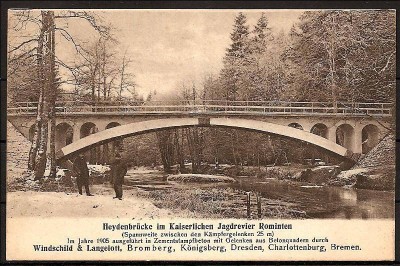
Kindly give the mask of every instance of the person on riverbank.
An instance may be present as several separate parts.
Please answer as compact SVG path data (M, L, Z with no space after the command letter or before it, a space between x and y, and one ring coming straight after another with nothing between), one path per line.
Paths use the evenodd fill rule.
M85 187L85 191L87 196L94 196L94 195L90 193L89 186L89 170L83 154L79 154L74 161L73 166L73 171L75 174L77 178L76 178L79 194L82 195L82 189L83 185Z
M117 198L120 200L122 200L123 191L122 186L124 182L124 176L126 175L127 171L127 165L122 161L120 156L116 156L115 160L111 167L111 173L112 181L115 193L115 195L114 199Z

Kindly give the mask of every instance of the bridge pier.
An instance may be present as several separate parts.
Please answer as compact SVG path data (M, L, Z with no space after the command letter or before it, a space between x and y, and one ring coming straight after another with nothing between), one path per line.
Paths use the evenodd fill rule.
M311 132L312 126L310 123L303 123L303 125L302 126L304 131Z
M80 133L81 125L77 123L74 123L73 128L73 142L75 142L79 140L80 138Z
M329 140L335 143L336 143L336 136L337 126L330 126L332 127L328 127L327 138Z
M362 125L358 124L354 129L353 141L352 150L353 153L362 154Z
M107 129L107 126L109 122L107 121L99 121L95 123L98 130L98 131L102 131Z

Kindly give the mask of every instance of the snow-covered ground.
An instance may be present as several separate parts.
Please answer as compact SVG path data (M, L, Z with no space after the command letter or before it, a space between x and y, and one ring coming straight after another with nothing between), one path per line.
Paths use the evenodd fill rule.
M24 217L100 217L115 218L120 217L133 219L156 218L191 217L190 212L174 213L172 211L158 208L152 203L150 199L140 197L128 190L124 191L124 196L122 201L113 198L114 193L111 187L102 187L90 186L91 192L96 196L90 197L76 193L70 194L63 192L57 192L21 191L7 192L7 218L26 216ZM7 122L7 183L8 185L24 175L27 168L28 156L30 146L30 142L20 133L15 128L11 123ZM87 165L91 173L101 175L109 171L109 167L100 165ZM28 180L27 183L30 188L34 189L39 186L38 182ZM59 168L56 175L60 178L65 175L65 171ZM146 172L155 171L143 168L138 170L142 172Z
M149 167L139 166L141 167L132 168L128 170L128 173L137 174L143 174L158 173L159 171L158 169L154 169Z
M362 174L368 172L368 169L364 168L356 168L358 169L353 169L346 171L342 171L338 176L339 179L349 179L359 174Z
M235 182L235 179L227 176L214 175L198 174L179 174L177 175L172 175L168 176L167 181L189 182Z
M107 173L109 170L110 172L110 167L106 165L94 165L88 164L89 173L92 174L94 173L99 175Z
M7 167L7 184L22 176L27 168L29 152L30 147L31 143L19 132L16 129L11 123L7 121Z
M18 191L16 192L7 192L7 218L26 216L27 217L96 217L119 218L139 219L146 218L162 218L185 217L191 217L189 212L175 213L170 210L162 209L157 208L150 200L138 197L129 196L129 191L124 191L125 195L123 200L113 199L112 193L106 195L93 193L96 196L90 197L76 193L72 194L52 192Z

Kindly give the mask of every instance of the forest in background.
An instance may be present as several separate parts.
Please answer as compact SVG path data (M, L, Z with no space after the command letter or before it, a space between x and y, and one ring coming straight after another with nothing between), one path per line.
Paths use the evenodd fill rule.
M311 101L328 102L335 105L339 102L384 102L395 103L395 77L396 41L395 12L388 10L328 10L324 11L305 11L288 33L272 33L266 13L262 14L255 25L248 25L246 15L240 12L236 17L230 34L231 42L223 59L223 67L219 73L204 73L201 86L190 80L181 80L174 96L160 98L155 90L145 97L137 94L134 73L128 72L128 66L133 59L126 56L126 52L120 50L112 28L105 24L95 13L63 11L58 14L44 11L37 15L27 12L17 12L12 30L23 31L28 23L38 24L37 36L18 44L10 43L8 63L8 104L20 101L38 101L38 117L30 167L39 177L43 172L47 151L45 147L48 140L46 136L48 120L55 122L55 116L52 111L56 101L79 100L91 105L125 101L151 105L152 101L185 101L189 104L205 100L246 101ZM185 159L192 162L193 172L197 172L202 162L214 162L255 165L290 162L303 162L305 158L323 157L322 153L305 144L270 136L237 130L198 128L176 129L125 139L120 147L125 158L133 158L133 164L140 165L162 163L166 171L174 164L183 164ZM76 42L67 29L62 27L65 20L78 18L84 20L96 29L97 35L92 43L81 44ZM55 44L51 44L51 35L60 34L75 47L78 55L72 65L58 60ZM91 162L107 163L113 158L96 157ZM74 90L65 91L67 85Z

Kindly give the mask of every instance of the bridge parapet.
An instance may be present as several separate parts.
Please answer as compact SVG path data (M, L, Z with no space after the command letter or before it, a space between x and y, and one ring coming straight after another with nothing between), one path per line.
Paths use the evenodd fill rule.
M159 102L153 101L148 103L126 102L100 102L95 105L90 105L86 102L58 102L56 105L56 112L60 115L85 115L89 114L114 115L147 114L228 114L237 115L246 114L284 116L336 116L359 117L365 116L382 117L390 117L392 114L392 104L388 103L337 103L336 107L332 103L324 102L312 102L252 101L218 101L209 100L200 102L186 101L165 101ZM37 102L20 102L8 107L8 115L35 115L37 111Z

